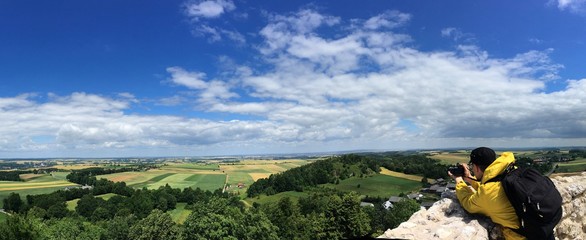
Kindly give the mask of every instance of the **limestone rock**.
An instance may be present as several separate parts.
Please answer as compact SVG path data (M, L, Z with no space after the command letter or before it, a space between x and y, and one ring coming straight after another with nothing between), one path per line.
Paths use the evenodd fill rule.
M502 231L489 218L482 216L469 214L462 208L457 199L454 192L446 192L443 199L435 203L427 210L423 208L419 211L413 214L409 220L400 224L397 228L388 230L379 238L420 239L452 239L456 240L483 239L502 239ZM556 239L563 240L567 239L586 240L586 223L585 219L586 205L586 172L573 176L559 176L552 179L563 197L563 215L562 219L555 229Z

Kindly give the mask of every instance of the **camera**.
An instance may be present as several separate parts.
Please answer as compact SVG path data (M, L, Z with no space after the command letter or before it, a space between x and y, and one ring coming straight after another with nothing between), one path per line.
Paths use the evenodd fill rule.
M458 164L457 165L451 166L448 167L448 170L452 175L457 176L463 176L464 174L464 167L462 165Z

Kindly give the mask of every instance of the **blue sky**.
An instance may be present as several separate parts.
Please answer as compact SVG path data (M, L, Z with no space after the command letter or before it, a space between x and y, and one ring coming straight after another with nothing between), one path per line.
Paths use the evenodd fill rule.
M490 146L494 147L585 146L586 139L586 0L508 1L248 1L226 0L192 1L22 1L0 1L0 157L100 157L220 155L311 152L365 149L393 150L423 148Z

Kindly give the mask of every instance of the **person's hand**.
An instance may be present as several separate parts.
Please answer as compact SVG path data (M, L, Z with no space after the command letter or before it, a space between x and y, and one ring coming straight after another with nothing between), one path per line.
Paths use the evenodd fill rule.
M451 173L452 172L447 171L449 177L451 177L455 182L456 180L456 184L463 180L462 176L456 176Z
M468 166L468 164L462 163L459 164L463 167L464 171L463 178L472 178L471 172Z
M469 168L469 165L464 163L460 163L464 170L463 178L465 182L471 183L471 181L479 181L475 178L477 177L472 176L471 172Z

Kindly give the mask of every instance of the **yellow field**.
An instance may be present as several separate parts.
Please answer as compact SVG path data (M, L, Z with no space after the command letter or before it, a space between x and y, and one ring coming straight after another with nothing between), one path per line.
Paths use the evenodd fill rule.
M51 167L54 168L66 170L77 170L94 167L103 167L102 165L90 164L79 164L71 165L67 164L69 165L56 165Z
M381 171L380 174L391 176L395 177L402 178L415 181L421 181L423 177L415 175L411 175L393 171L387 169L383 167L380 167Z
M435 159L440 161L445 164L453 164L465 162L468 162L470 153L466 151L460 151L456 152L439 152L432 154L429 158Z
M41 182L9 182L1 181L0 184L0 191L13 191L31 189L45 188L60 187L73 186L78 184L76 184L65 181Z
M249 174L255 182L256 181L259 179L263 178L267 178L272 174L270 173L249 173Z

